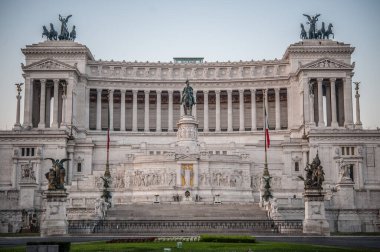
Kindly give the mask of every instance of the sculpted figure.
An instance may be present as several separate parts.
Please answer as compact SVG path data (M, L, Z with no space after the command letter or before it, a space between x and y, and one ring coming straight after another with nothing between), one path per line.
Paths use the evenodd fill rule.
M182 92L181 103L183 106L185 115L192 115L192 107L195 103L195 100L193 94L193 89L190 85L188 80L186 81L186 85L184 88Z
M72 15L69 15L65 18L60 15L59 14L59 19L61 22L61 32L59 36L59 39L62 40L68 40L69 38L69 34L67 26L67 23L70 17L72 17Z
M322 184L324 180L324 174L323 168L321 165L319 157L317 152L316 156L313 160L311 164L307 164L305 168L306 174L306 179L302 176L297 176L304 181L305 189L313 189L322 190Z
M71 159L60 159L62 160L57 159L55 160L51 158L45 158L45 160L51 160L52 162L52 167L49 172L45 174L45 176L48 180L49 182L48 186L48 190L64 189L65 178L65 174L66 174L64 167L63 169L63 164L66 160L67 161Z
M307 39L307 34L303 24L302 23L300 24L301 28L300 38L303 39Z
M309 35L309 39L315 39L317 38L316 31L316 23L318 20L318 16L319 18L320 14L316 14L315 16L311 16L304 14L303 15L308 18L309 22L306 23L309 24L310 24Z
M70 40L74 41L76 38L76 32L75 27L76 29L75 25L74 25L71 32L70 33L69 38L70 36Z

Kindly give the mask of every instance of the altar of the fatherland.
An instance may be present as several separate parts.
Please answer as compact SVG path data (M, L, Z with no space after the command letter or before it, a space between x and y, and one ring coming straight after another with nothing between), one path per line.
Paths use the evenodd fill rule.
M355 48L348 44L329 39L303 39L287 47L281 59L254 61L220 62L207 62L200 58L175 58L173 62L155 62L109 61L95 59L89 48L82 44L68 40L50 40L21 48L26 60L22 65L24 81L23 92L17 99L24 99L24 108L18 108L17 120L13 130L0 132L0 216L2 232L16 232L29 225L31 221L40 222L44 212L43 193L47 189L48 181L45 176L51 167L51 161L44 158L71 159L65 163L65 187L68 195L66 210L68 220L99 219L99 202L103 187L102 177L106 168L107 129L110 129L109 168L112 180L110 191L112 195L110 216L121 219L152 218L152 207L159 205L161 210L179 218L193 218L186 209L199 213L208 212L202 217L211 219L232 218L241 208L267 218L304 220L304 182L297 177L305 174L304 168L318 154L325 173L324 188L326 216L331 231L369 232L379 230L380 186L380 133L376 130L364 130L360 121L360 101L359 86L353 86L354 64L350 60ZM268 204L262 204L264 157L264 104L267 109L270 143L267 155L273 197ZM180 99L187 79L192 87L195 101L190 117L186 117ZM218 215L218 206L231 210ZM23 122L18 121L23 112Z

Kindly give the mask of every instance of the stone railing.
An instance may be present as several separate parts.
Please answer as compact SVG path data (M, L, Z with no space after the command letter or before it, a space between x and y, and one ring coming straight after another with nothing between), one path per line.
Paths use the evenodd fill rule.
M76 234L110 233L141 235L158 234L163 235L194 235L202 233L245 233L249 234L256 233L277 233L281 232L292 233L302 233L302 220L281 220L277 221L269 220L69 220L69 234Z

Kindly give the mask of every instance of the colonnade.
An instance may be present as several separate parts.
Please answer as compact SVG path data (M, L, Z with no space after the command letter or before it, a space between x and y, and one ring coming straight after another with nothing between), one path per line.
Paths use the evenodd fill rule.
M92 109L96 109L96 112L92 111L91 115L96 117L96 125L94 122L94 118L92 118L93 125L92 130L100 130L104 129L104 118L102 128L102 113L107 113L102 104L102 94L103 96L103 103L107 102L109 117L109 124L110 130L116 129L122 131L126 130L126 91L132 98L129 105L132 105L132 112L127 119L132 121L132 126L129 130L135 132L143 130L138 128L138 116L140 121L142 117L144 118L143 131L147 132L151 131L160 132L164 129L168 131L173 131L173 114L174 106L181 106L175 109L180 112L180 117L184 114L182 106L178 102L174 103L173 95L175 92L180 93L180 90L144 90L108 89L99 88L97 89L86 89L87 105L87 116L90 117L90 97L92 93ZM195 105L193 109L193 116L198 117L197 113L203 109L203 127L199 127L205 132L210 131L209 118L214 116L210 114L209 104L209 94L212 93L215 98L213 102L215 110L215 124L213 124L212 131L219 132L224 131L231 132L235 130L242 131L246 131L246 125L249 130L258 130L257 120L257 116L262 110L258 111L256 99L258 93L263 94L263 89L227 89L225 90L194 90L194 95L196 99L203 96L203 102ZM281 124L281 116L288 116L286 115L281 115L280 94L280 88L269 89L275 97L274 101L275 105L275 124L273 128L277 130L288 127ZM238 90L238 96L234 97L239 99L239 126L237 130L233 128L233 92ZM226 116L221 114L221 92L227 93L227 128L222 130L221 123L221 117ZM248 94L250 94L250 116L251 120L250 125L245 122L245 104L247 101ZM152 113L150 97L155 94L155 119L154 128L150 122ZM167 99L165 94L167 103L165 121L162 120L162 96L163 92L167 93ZM120 104L120 113L114 114L114 104L116 90L118 94L116 99ZM145 106L142 113L138 113L138 101ZM120 118L118 125L114 125L114 117L116 116ZM105 93L107 93L108 99L104 99ZM140 99L138 99L138 94L140 90ZM142 92L144 92L143 98L142 102ZM283 88L283 92L288 91ZM90 118L86 121L90 122Z
M322 127L326 126L335 128L341 126L349 127L353 126L352 101L352 89L351 78L308 78L307 81L306 89L309 95L307 100L309 111L307 111L309 125L313 126ZM323 99L324 95L326 99L324 103Z
M71 117L72 107L72 87L73 85L71 80L55 79L32 79L26 78L25 85L24 117L23 127L28 129L28 127L41 129L48 128L55 128L57 129L64 125L68 124ZM51 98L54 102L52 107L53 109L53 116L52 121L50 124L51 104Z

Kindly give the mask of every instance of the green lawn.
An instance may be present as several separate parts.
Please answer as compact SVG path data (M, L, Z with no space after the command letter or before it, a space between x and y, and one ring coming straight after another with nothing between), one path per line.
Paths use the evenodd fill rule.
M245 252L249 249L256 252L261 251L295 251L295 252L299 251L306 252L329 251L333 252L338 251L372 251L367 249L365 250L316 245L296 244L277 242L271 242L241 243L222 243L200 242L183 242L183 249L176 249L176 242L162 242L140 243L117 243L95 242L88 243L71 243L71 251L118 251L133 252L158 251L162 252L164 248L171 248L171 251L195 252L199 251L238 252ZM1 252L8 252L12 251L17 252L25 251L25 246L18 246L20 247L8 248L0 248Z

